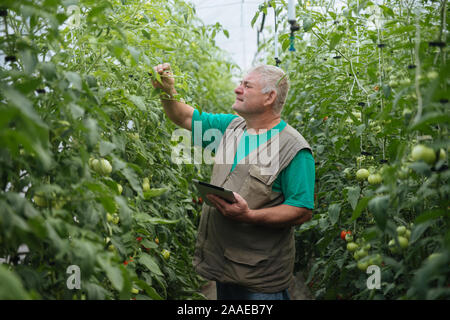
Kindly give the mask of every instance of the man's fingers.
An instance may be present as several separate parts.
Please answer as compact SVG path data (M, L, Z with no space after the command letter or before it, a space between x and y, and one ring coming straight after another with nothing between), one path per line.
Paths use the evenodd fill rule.
M154 70L159 73L162 74L160 73L166 72L170 72L171 68L171 67L169 63L163 63L165 64L160 64L154 67Z
M218 209L221 209L221 212L224 208L224 201L218 197L214 195L208 195L208 199L214 203Z

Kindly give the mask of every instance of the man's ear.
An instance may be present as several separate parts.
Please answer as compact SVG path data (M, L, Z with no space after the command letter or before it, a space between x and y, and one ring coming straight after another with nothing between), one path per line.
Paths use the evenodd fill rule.
M273 105L277 96L277 92L275 90L271 90L273 91L269 92L265 100L265 105Z

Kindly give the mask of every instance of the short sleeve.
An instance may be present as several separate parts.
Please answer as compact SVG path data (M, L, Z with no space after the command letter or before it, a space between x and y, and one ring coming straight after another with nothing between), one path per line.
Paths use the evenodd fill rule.
M192 140L195 146L201 145L204 149L208 145L214 142L218 143L217 138L220 142L221 137L232 120L239 116L231 114L215 114L204 112L200 115L199 110L194 110L192 121Z
M304 207L310 209L314 209L314 196L315 174L315 164L314 159L309 149L301 149L288 166L282 171L277 179L280 178L281 191L285 198L284 204L299 207Z

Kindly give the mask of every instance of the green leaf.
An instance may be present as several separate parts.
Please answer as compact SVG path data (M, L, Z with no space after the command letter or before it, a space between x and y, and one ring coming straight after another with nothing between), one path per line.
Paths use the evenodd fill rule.
M20 279L15 273L7 269L7 267L0 263L0 284L1 282L0 291L0 300L26 300L30 299L30 297L24 288Z
M417 222L417 218L416 220L416 223L414 227L411 231L410 243L413 243L418 240L421 236L430 226L434 224L435 221L431 220L430 220L423 222ZM419 218L422 217L421 215Z
M146 39L151 40L151 36L150 33L149 33L145 30L144 29L142 30L141 31L143 35Z
M348 190L348 200L353 210L355 210L358 200L360 196L360 192L361 190L359 186L355 186L357 187L349 187Z
M422 223L429 221L427 220L435 219L441 216L449 215L449 212L442 209L433 209L435 210L430 210L423 213L415 219L415 223L419 224Z
M113 199L113 198L106 196L103 196L98 198L99 202L100 201L107 212L115 212L116 208L116 205Z
M386 195L384 196L377 196L369 201L368 206L369 204L369 210L374 213L373 214L377 225L381 230L384 230L386 226L387 220L387 210L389 206L390 195Z
M74 88L81 91L82 89L82 83L81 78L78 73L77 73L70 71L66 71L68 72L64 72L64 74L67 80L72 84Z
M129 182L131 186L138 194L142 196L142 189L140 183L136 174L134 170L129 167L126 167L121 170L121 171L125 177Z
M342 38L344 34L342 33L333 33L330 40L329 47L330 51L333 50L340 41Z
M31 75L34 71L38 62L38 60L35 54L34 54L29 50L28 49L20 52L22 62L23 62L24 71L29 75Z
M431 174L431 169L429 165L422 161L417 161L413 163L411 163L408 167L410 168L417 173L421 175L428 176Z
M356 207L353 212L351 220L353 221L357 219L361 214L363 210L367 207L368 203L373 197L365 197L361 199L360 199Z
M142 239L141 245L145 247L146 248L152 249L156 249L158 246L155 242L151 241L147 240L149 239L144 239L143 241Z
M103 258L100 257L97 259L100 265L105 271L106 275L115 289L119 291L121 291L124 284L124 278L123 280L121 269L115 266L114 266L108 261Z
M311 30L315 23L315 22L312 18L308 16L309 17L304 18L303 21L303 26L304 32L307 32Z
M131 46L129 46L128 49L133 59L136 64L139 62L140 52L139 50Z
M101 139L99 148L100 154L103 157L107 155L113 150L116 148L116 145L108 141L102 140Z
M170 189L168 188L153 188L155 189L151 189L148 191L144 192L144 199L148 200L149 199L151 198L160 196L167 192Z
M179 222L181 220L179 219L175 220L171 220L160 218L152 217L148 219L148 222L152 224L174 224Z
M26 116L32 120L36 123L42 126L44 125L39 115L34 111L32 102L19 92L9 87L5 88L1 88L4 96L9 100L10 104L14 105L18 109Z
M119 212L121 224L123 229L127 230L131 225L132 221L132 211L128 206L127 201L121 196L116 195L115 198L116 203L119 205Z
M333 225L337 222L339 218L339 214L341 210L341 204L339 203L335 203L337 204L332 204L329 206L328 213L330 221Z
M142 111L146 111L146 106L143 97L134 95L131 95L127 98L131 101ZM159 74L156 75L159 76Z
M142 280L136 280L135 282L140 288L144 290L147 295L151 298L155 300L163 300L163 298L159 295L155 289Z
M429 112L424 115L408 129L411 131L428 129L427 128L428 126L432 124L450 124L450 115L445 113L437 112Z
M149 255L144 253L139 259L139 263L146 267L148 270L157 275L162 276L163 276L163 274L160 269L157 263L152 256Z
M257 19L258 19L260 12L261 11L256 11L255 15L254 16L251 21L251 25L252 29L254 25L255 24Z

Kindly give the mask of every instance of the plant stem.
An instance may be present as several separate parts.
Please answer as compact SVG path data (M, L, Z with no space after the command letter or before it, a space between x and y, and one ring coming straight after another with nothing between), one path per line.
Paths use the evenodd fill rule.
M421 71L420 59L419 55L420 47L420 13L421 12L417 11L416 18L416 23L415 56L415 66L416 64L415 73L415 88L417 99L418 107L418 111L414 119L414 123L416 123L420 120L422 116L423 108L422 97L420 91L419 79Z

